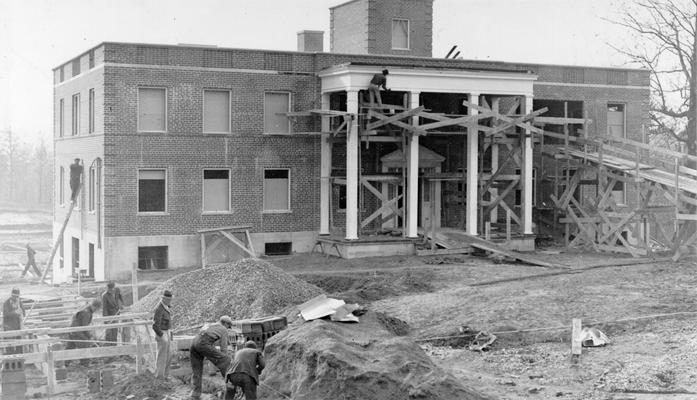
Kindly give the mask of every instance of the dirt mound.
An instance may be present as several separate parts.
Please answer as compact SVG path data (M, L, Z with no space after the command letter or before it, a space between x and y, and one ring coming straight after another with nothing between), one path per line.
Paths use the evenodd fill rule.
M370 312L362 316L360 323L354 324L339 323L323 320L307 322L298 321L285 330L271 338L264 349L267 367L264 371L260 391L264 399L281 399L285 396L298 400L321 399L366 399L393 400L416 399L449 399L475 400L492 398L467 387L435 365L423 351L411 340L405 337L396 337L385 329L376 313Z
M164 282L158 289L153 291L136 303L131 309L135 312L153 312L165 289L173 292L172 308L173 326L174 330L195 326L205 322L214 321L224 313L235 319L258 317L273 314L289 305L301 303L322 293L321 289L291 276L268 262L257 259L245 259L230 263L220 264L178 275Z
M98 399L114 399L123 398L129 395L134 395L136 399L143 399L148 398L152 400L158 400L168 398L168 396L173 390L171 383L156 380L153 374L147 371L137 375L130 376L122 381L117 383L111 388L103 392L90 394L91 398Z

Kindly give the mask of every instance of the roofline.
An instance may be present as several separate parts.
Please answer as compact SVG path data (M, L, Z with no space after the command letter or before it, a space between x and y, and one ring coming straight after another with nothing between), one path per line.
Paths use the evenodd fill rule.
M62 66L76 58L81 57L86 54L95 49L105 45L131 45L153 47L186 48L191 48L244 51L255 52L272 52L290 54L323 54L343 56L357 56L381 58L397 58L429 61L444 60L444 59L431 57L381 54L359 54L343 53L321 52L303 52L292 50L255 49L245 48L223 47L204 45L192 45L162 44L131 42L124 42L104 41L92 47L85 51L52 69L54 72ZM489 60L465 59L448 59L452 64L470 62L494 64L504 66L515 66L529 70L531 66L542 66L606 70L610 70L634 72L649 72L649 69L639 68L608 67L544 63L517 62ZM472 67L461 67L462 69L483 70L493 70L495 69L484 67L480 68ZM355 65L361 65L358 61ZM368 62L363 62L366 64L372 64ZM511 71L516 71L512 67ZM351 0L351 2L360 0Z
M353 3L359 1L363 1L361 0L349 0L334 6L330 6L329 8L330 10L347 5L351 3Z

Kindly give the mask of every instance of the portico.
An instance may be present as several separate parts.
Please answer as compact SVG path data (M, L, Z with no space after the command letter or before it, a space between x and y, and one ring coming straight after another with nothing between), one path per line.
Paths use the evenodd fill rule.
M435 197L431 198L424 188L425 179L420 179L420 174L433 174L460 182L463 189L463 229L470 235L481 234L482 168L487 168L489 177L495 174L499 161L499 145L514 142L503 134L506 130L520 136L520 179L516 182L522 193L520 209L521 233L532 235L532 137L523 124L511 122L505 127L496 128L492 121L503 124L494 103L516 104L520 114L531 112L534 75L521 70L512 72L451 69L388 67L387 87L391 90L383 95L385 108L371 107L361 97L373 75L381 70L383 66L344 64L325 69L318 74L321 80L322 110L344 111L348 117L342 131L328 134L336 124L327 113L322 118L320 218L320 235L331 235L332 201L332 185L338 183L345 186L345 211L344 236L346 240L358 240L362 228L374 222L381 227L401 228L404 238L417 238L419 226L427 224L441 225L441 180L434 180ZM339 165L339 160L332 161L332 145L345 143L345 177L332 176L332 165ZM370 172L360 153L381 145L381 149L396 148L391 155L379 154L374 158L382 164ZM428 147L437 148L436 138L451 138L462 147L446 149L452 160ZM361 191L363 186L377 199L370 209ZM434 218L419 217L419 209L434 207ZM433 165L424 166L423 152L427 152ZM435 164L435 160L450 166L443 170ZM482 164L483 151L488 151L486 165ZM496 204L486 218L495 217ZM497 189L487 189L487 197ZM399 190L387 191L390 186ZM462 165L455 165L457 158Z

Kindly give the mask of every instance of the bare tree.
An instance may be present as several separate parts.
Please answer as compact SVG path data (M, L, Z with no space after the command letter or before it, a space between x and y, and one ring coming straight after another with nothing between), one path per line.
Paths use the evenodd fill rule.
M652 90L651 109L651 118L653 126L649 133L667 136L684 146L690 155L697 155L697 0L631 0L626 6L621 21L611 21L626 28L635 34L637 40L632 48L617 50L629 57L631 61L650 71L650 82Z

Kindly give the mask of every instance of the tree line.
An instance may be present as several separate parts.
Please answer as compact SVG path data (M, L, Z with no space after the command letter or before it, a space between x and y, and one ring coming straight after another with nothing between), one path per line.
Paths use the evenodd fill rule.
M0 130L0 202L16 204L28 208L51 208L53 193L53 157L52 146L48 145L43 138L37 143L30 143L20 140L22 133L11 129Z

